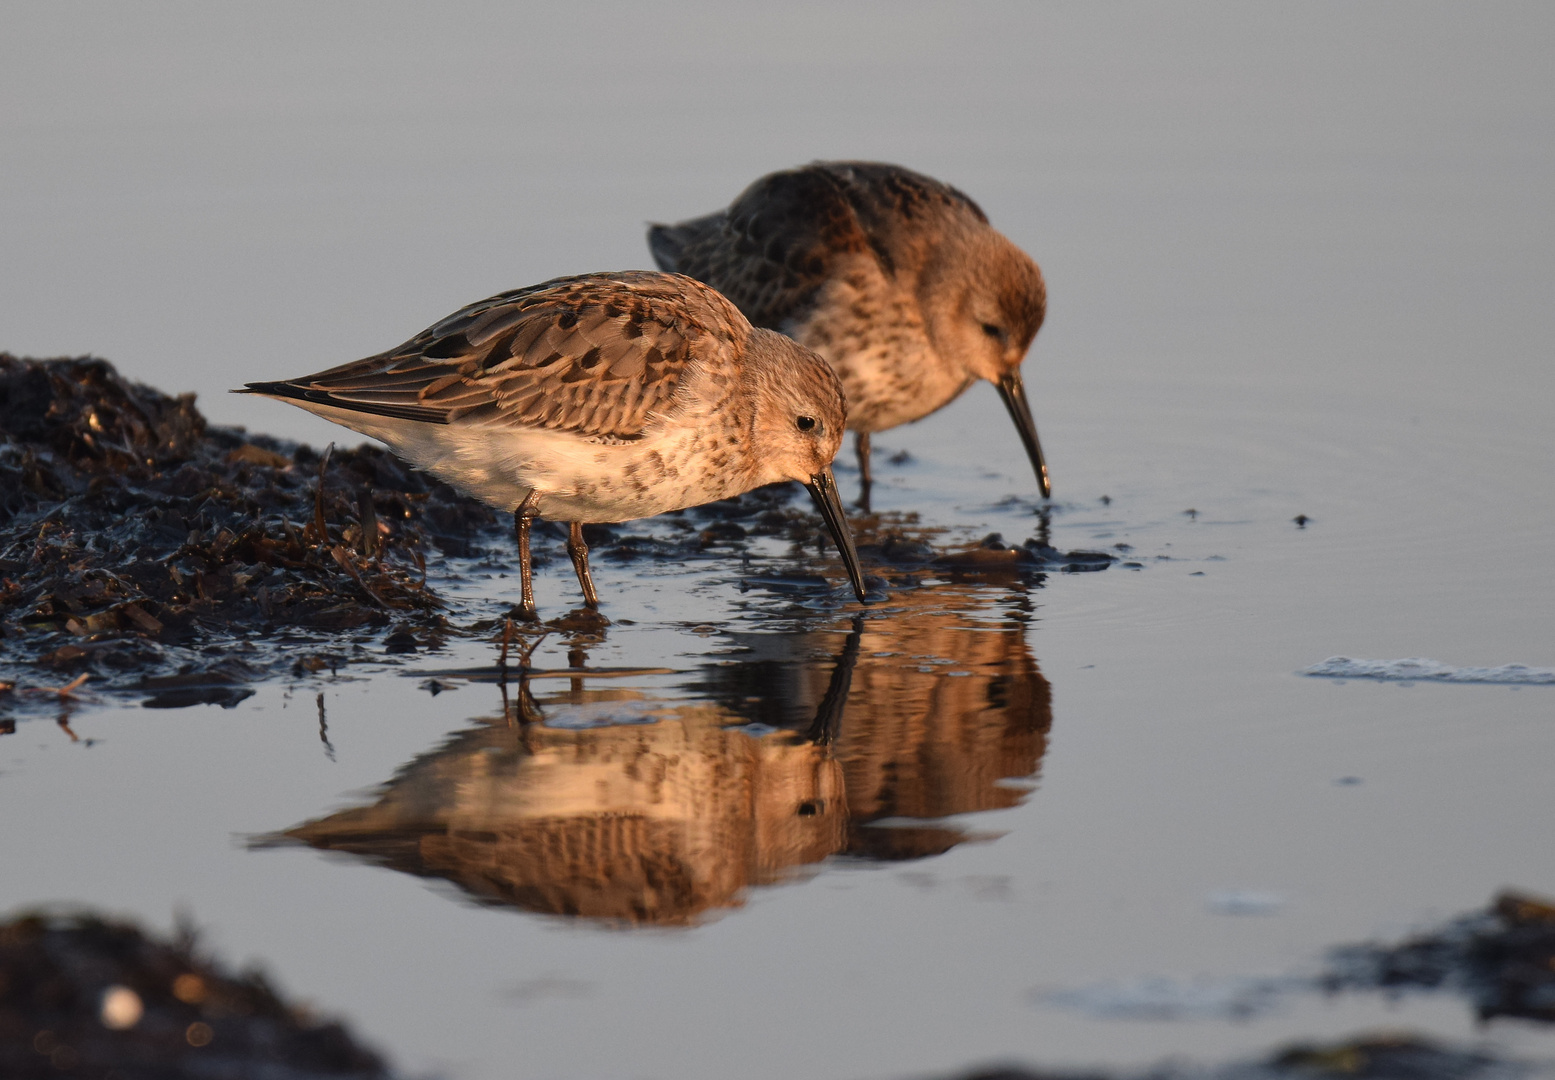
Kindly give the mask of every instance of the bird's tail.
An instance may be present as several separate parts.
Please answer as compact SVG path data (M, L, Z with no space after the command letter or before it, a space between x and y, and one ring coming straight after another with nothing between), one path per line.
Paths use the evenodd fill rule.
M719 212L673 225L651 224L648 231L648 242L652 256L660 269L666 272L687 274L697 277L694 252L701 242L720 233L725 222L725 212Z

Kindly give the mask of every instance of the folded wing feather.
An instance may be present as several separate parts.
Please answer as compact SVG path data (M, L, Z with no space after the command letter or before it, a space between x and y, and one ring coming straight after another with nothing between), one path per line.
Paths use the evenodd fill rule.
M721 295L687 277L641 272L567 278L495 296L454 313L396 349L313 375L278 384L253 384L253 389L353 410L441 424L457 421L559 430L604 440L640 437L655 416L673 410L677 392L698 364L736 366L750 333L750 323Z

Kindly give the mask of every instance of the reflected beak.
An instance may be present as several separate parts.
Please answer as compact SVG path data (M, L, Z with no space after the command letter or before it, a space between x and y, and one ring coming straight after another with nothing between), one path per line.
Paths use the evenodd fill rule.
M860 603L865 602L865 589L858 557L849 528L846 521L832 472L829 468L813 476L806 484L829 530L847 571L851 584Z
M1016 371L1008 374L995 384L1016 426L1036 474L1042 497L1051 498L1051 487L1047 469L1020 374Z

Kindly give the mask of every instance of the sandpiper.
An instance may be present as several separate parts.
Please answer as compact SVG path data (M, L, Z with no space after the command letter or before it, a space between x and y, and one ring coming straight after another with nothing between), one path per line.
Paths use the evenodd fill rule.
M806 485L820 508L859 600L864 598L862 575L830 467L842 441L847 412L838 378L822 358L778 333L754 327L718 292L687 276L641 271L565 277L491 297L461 309L394 349L348 364L286 381L250 383L237 392L269 395L380 440L403 458L467 494L514 513L520 556L523 617L534 618L530 554L530 525L535 516L569 523L568 550L589 608L598 607L581 525L639 518L727 498L765 484L796 479Z
M1045 283L1034 261L991 226L978 204L953 187L895 165L860 162L822 162L770 174L753 183L725 210L678 224L650 226L649 247L660 268L698 278L723 292L756 325L781 331L824 356L841 376L848 403L848 426L855 431L862 484L861 506L868 507L870 434L921 418L946 405L980 377L995 384L1017 427L1045 498L1052 492L1019 368L1045 314Z

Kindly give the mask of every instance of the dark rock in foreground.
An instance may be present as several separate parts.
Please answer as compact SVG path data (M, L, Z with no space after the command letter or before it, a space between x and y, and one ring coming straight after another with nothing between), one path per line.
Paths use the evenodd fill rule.
M0 925L0 1074L12 1080L66 1076L111 1076L127 1080L220 1080L257 1077L296 1080L388 1077L379 1055L361 1046L340 1023L315 1017L304 1007L287 1004L259 973L231 975L198 954L192 933L185 931L172 942L157 941L132 925L88 915L29 914Z
M1396 997L1417 993L1450 993L1464 998L1483 1024L1507 1018L1523 1022L1555 1024L1555 904L1523 893L1505 891L1487 907L1395 943L1367 942L1330 949L1317 973L1235 977L1209 983L1159 979L1131 988L1105 985L1038 995L1034 998L1102 1017L1165 1020L1213 1017L1242 1020L1275 1009L1294 995L1364 993Z
M305 1007L288 1003L257 971L232 975L200 952L193 931L182 928L171 941L160 941L130 924L87 913L36 912L0 924L0 1076L22 1080L60 1076L110 1076L126 1080L221 1080L256 1077L278 1080L377 1079L391 1075L377 1053L362 1046L340 1022L318 1017ZM1211 1066L1173 1060L1144 1069L1100 1070L1043 1069L1019 1065L985 1067L957 1074L953 1080L1484 1080L1555 1076L1555 1063L1510 1060L1487 1048L1450 1044L1407 1033L1375 1033L1331 1043L1290 1045L1253 1060ZM1545 924L1544 911L1534 911L1536 925Z
M1462 994L1472 1002L1480 1020L1508 1017L1555 1024L1555 904L1519 893L1504 892L1485 911L1463 916L1440 928L1393 945L1370 944L1347 947L1334 951L1323 987L1329 991L1371 989L1392 992L1447 990Z

